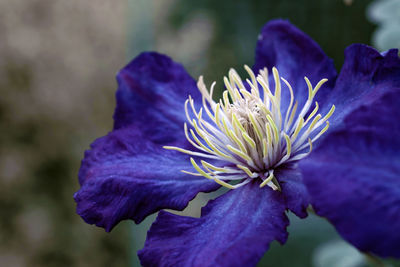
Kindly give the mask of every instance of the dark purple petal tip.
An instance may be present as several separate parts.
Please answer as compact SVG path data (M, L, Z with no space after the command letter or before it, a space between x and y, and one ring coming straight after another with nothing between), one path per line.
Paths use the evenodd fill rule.
M287 80L292 86L296 100L298 100L301 107L308 98L308 90L305 82L304 77L308 77L312 84L315 85L321 80L325 78L328 80L315 98L322 106L325 101L325 96L332 90L337 74L333 62L323 51L316 42L312 40L309 36L287 21L279 19L267 23L263 28L259 36L256 49L255 64L253 68L256 72L266 66L271 72L271 68L275 66L278 70L281 76ZM282 92L282 106L286 108L290 98L289 91L285 89Z
M383 54L380 53L373 48L362 44L354 44L345 49L345 61L337 80L334 89L328 96L326 101L327 105L322 108L321 112L325 112L331 105L335 105L336 109L334 114L329 120L331 124L329 132L339 127L343 127L343 119L354 110L363 105L369 105L378 98L386 93L400 88L400 59L397 53L397 49L390 50Z
M268 188L259 188L257 183L251 183L238 189L232 190L216 199L209 202L202 210L201 218L184 217L164 212L160 212L158 217L148 233L144 249L138 252L139 257L143 266L255 266L259 260L268 249L270 243L274 240L284 243L287 238L286 228L289 223L285 213L285 203L281 194Z
M329 219L343 237L362 251L369 252L382 257L395 257L400 258L400 189L400 140L396 137L400 136L400 86L393 92L389 92L380 98L367 105L363 105L354 111L345 118L345 126L343 130L334 132L328 136L317 150L304 160L300 164L307 187L312 199L313 206L318 214Z

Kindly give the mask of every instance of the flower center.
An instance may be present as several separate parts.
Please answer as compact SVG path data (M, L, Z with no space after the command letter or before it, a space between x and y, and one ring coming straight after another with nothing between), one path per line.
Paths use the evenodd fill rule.
M235 189L248 183L254 179L260 179L260 187L267 185L274 190L280 190L280 185L274 174L274 169L286 163L297 161L307 156L312 150L312 145L329 127L328 120L335 110L334 104L325 116L317 114L319 107L317 101L313 110L309 112L316 93L328 79L321 79L313 89L308 77L303 77L308 87L308 98L301 110L298 111L298 102L294 100L294 95L291 85L283 78L279 76L278 70L274 67L272 71L275 87L274 94L270 89L267 68L262 69L256 77L250 67L244 66L251 79L246 79L247 89L236 71L231 68L228 77L224 77L225 90L219 102L215 102L212 98L215 82L211 86L209 93L201 76L197 85L202 95L202 107L197 111L190 95L185 104L185 110L188 122L191 128L185 122L184 129L187 140L199 151L194 151L172 146L164 146L165 149L170 149L209 160L200 160L201 166L191 157L190 160L197 173L185 171L185 173L198 176L203 176L231 189ZM281 105L281 80L284 82L290 94L290 100L285 110ZM207 114L207 118L203 118L203 110ZM237 183L231 185L232 181Z

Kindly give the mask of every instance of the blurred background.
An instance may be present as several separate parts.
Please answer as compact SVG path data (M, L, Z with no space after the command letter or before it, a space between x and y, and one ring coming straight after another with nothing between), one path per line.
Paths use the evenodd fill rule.
M73 193L79 189L77 174L83 153L94 139L104 135L112 129L116 72L141 51L155 50L167 54L184 65L195 78L204 73L207 83L215 80L219 82L231 66L239 69L245 64L252 65L257 35L264 23L273 18L286 18L312 37L334 61L338 71L343 61L343 50L352 43L363 43L371 45L382 51L392 47L400 47L400 0L345 0L240 0L236 1L220 0L96 0L90 1L68 0L0 0L0 246L0 266L140 266L135 252L142 248L148 228L155 216L151 216L138 226L131 222L122 222L109 234L102 229L88 225L76 214ZM313 216L301 221L292 216L288 243L283 246L274 243L258 266L294 266L339 267L372 266L365 257L341 240L332 227L322 219ZM207 197L202 194L183 212L187 215L199 216L201 206L206 203ZM399 262L387 259L386 266L400 266Z

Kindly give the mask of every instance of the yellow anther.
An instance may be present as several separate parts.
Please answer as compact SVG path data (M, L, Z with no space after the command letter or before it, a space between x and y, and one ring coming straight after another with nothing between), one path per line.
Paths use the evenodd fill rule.
M215 178L214 181L222 186L223 186L229 189L234 189L237 187L230 185L232 184L230 184L218 179L219 178Z
M308 154L312 152L313 146L311 138L308 138L309 147L310 147Z
M250 90L253 97L259 99L260 98L259 94L259 90L255 88L253 87L255 86L251 87L251 90Z
M197 115L197 119L200 120L201 120L202 116L203 108L200 108L200 109Z
M258 83L255 84L255 85L248 79L246 79L247 84L250 86L251 90L251 92L255 91L258 98L259 98L259 94Z
M214 153L220 156L228 159L232 159L232 157L228 155L227 155L222 152L211 142L210 141L205 135L203 135L198 127L196 122L193 120L194 127L197 133L198 133L211 149Z
M329 121L326 121L326 125L312 140L313 143L315 141L328 130L330 123L329 125Z
M255 90L256 88L258 93L258 84L255 76L253 70L252 72L251 68L246 65L244 65L245 70L246 70L250 77L252 81L252 84L255 86ZM259 98L259 93L258 96Z
M229 159L234 159L231 156L227 155L222 152L207 139L209 138L203 138L205 141L215 153L216 154L224 158Z
M291 124L292 124L295 114L297 110L298 102L296 101L294 106L291 112L291 114L287 123L287 128L289 129Z
M243 153L247 153L247 151L245 147L244 146L244 145L238 138L232 130L230 130L229 133L230 136L233 140L239 147L240 149Z
M305 126L309 121L310 120L311 120L314 115L315 115L319 108L318 102L316 100L315 105L316 107L314 109L310 114L304 123Z
M314 97L323 84L327 82L329 80L325 78L325 79L320 80L315 87L313 91L313 97Z
M204 139L204 137L205 137L200 128L199 128L197 123L196 120L193 119L192 122L192 124L194 128L198 135Z
M178 147L170 146L163 146L163 148L169 150L174 150L183 153L195 156L199 156L204 157L211 158L215 159L216 157L215 156L193 151L184 149Z
M275 66L274 68L273 66L272 70L274 78L275 84L275 92L274 94L277 100L277 107L280 108L281 90L281 85L278 71Z
M188 174L194 176L203 176L203 175L199 173L195 173L183 170L180 171L186 174Z
M248 115L252 125L253 125L253 129L254 129L260 141L261 141L263 137L261 133L261 130L252 113L250 112Z
M268 77L269 79L268 69L269 68L265 67L261 70L260 69L260 74L259 74L266 82L267 87L269 88L269 81Z
M227 110L223 103L222 99L220 99L218 103L220 106L220 107L225 114L227 111Z
M239 121L235 113L232 113L232 118L233 124L237 126L242 132L246 132L246 131L242 125Z
M232 82L240 89L244 88L244 84L243 84L241 79L237 72L232 68L229 71L229 77Z
M286 134L284 134L284 135L286 142L286 147L287 151L286 155L289 157L291 154L291 142L289 136Z
M319 134L321 135L327 131L330 125L329 121L327 121L326 124L326 126L321 130Z
M204 167L209 168L215 171L223 172L227 172L227 170L223 168L215 166L203 160L201 160L201 162L203 166Z
M307 132L311 132L313 129L316 123L320 120L322 116L319 114L313 119L313 120L308 129Z
M213 92L216 82L214 81L211 86L210 91L210 93L207 92L207 89L203 81L202 75L197 84L200 91L201 91L202 95L202 103L205 110L207 114L210 118L212 120L214 120L214 118L209 109L207 105L206 101L210 103L211 106L213 101L212 98Z
M244 131L241 132L243 137L249 145L253 148L257 147L256 146L256 144L254 140Z
M269 172L269 176L261 183L259 187L261 188L268 184L270 182L271 182L274 177L273 173L275 172L272 170Z
M270 90L268 84L267 86L266 81L267 81L269 80L264 81L264 80L260 75L259 77L258 75L257 80L261 85L263 89L264 95L264 96L270 98L268 99L273 99L275 98L272 94Z
M223 128L219 128L224 131L225 135L229 135L229 128L225 119L223 117L222 122L222 124Z
M305 80L307 84L308 88L309 98L308 98L309 100L313 99L316 94L323 84L329 80L327 79L323 79L318 82L314 89L313 88L310 81L307 77L304 77Z
M226 77L224 77L224 83L233 101L234 101L238 100L236 99L236 95L234 94L234 90L229 82L228 78ZM225 101L225 98L224 99Z
M273 135L271 127L269 123L266 123L265 127L266 129L267 142L270 144L274 143L273 142Z
M239 164L237 165L236 166L241 169L251 178L252 178L253 174L250 170L250 169L242 165Z
M301 118L300 119L292 136L291 135L291 140L294 141L297 137L299 133L303 126L304 120L305 119Z
M172 146L163 146L164 149L171 150L181 151L185 151L186 150L178 147ZM194 151L188 151L192 153Z
M268 155L268 144L266 139L264 137L263 142L263 158L266 158Z
M288 81L281 77L281 80L285 83L289 90L290 94L290 102L286 112L285 121L285 123L287 123L291 108L293 104L294 100L294 95L293 90L291 86Z
M335 105L332 105L331 109L330 110L325 116L322 121L324 121L330 118L334 112L335 110Z
M215 117L215 121L218 127L221 128L220 117L219 118L220 112L220 105L221 105L219 102L217 105L216 103L215 112L214 110Z
M210 90L210 94L209 92L208 98L209 102L212 102L214 89L216 84L216 81L214 81L211 85ZM206 91L207 91L206 87L205 90Z
M200 174L209 179L213 180L215 179L199 167L193 158L191 156L190 160L193 166Z
M240 99L239 100L243 99L241 94L240 93L237 89L234 89L234 93L236 94L236 99ZM242 90L241 88L240 90Z
M276 143L280 142L279 141L279 132L275 123L271 117L272 116L267 115L267 119L269 123L269 124L272 128L274 134L275 142Z
M250 100L255 97L245 89L241 89L240 91L245 98L249 100Z
M308 100L312 100L313 96L313 88L311 84L311 83L307 77L304 77L305 80L308 88Z
M228 91L224 91L223 94L224 105L225 109L230 106L230 103L228 95Z
M262 110L265 115L269 115L272 116L271 110L270 112L264 105L260 105L260 109Z
M197 118L198 115L194 106L194 102L190 95L189 96L189 102L193 113Z
M185 102L184 106L185 112L186 117L189 123L192 125L191 119L189 115L188 106L189 100L188 98Z
M230 145L227 145L227 149L231 151L233 153L242 158L248 162L252 162L252 160L250 156L235 148Z
M192 129L190 129L190 132L193 138L199 146L205 150L210 153L213 153L213 151L204 145L198 138Z
M193 144L194 143L190 138L188 133L188 129L186 121L184 124L184 132L187 139L187 140Z
M204 110L206 111L208 117L214 122L216 121L215 117L214 116L211 112L207 106L206 102L203 106L204 106ZM204 120L201 118L201 116L199 120Z

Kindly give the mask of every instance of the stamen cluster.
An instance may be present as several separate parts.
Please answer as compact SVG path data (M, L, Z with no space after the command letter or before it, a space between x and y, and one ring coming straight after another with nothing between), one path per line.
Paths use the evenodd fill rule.
M197 112L191 95L185 103L185 112L190 128L185 122L184 129L187 140L199 151L194 151L172 146L163 147L191 155L212 160L213 164L205 160L200 160L201 166L191 157L190 160L197 173L182 171L186 173L211 179L227 188L234 189L244 185L255 179L261 179L260 187L267 185L275 190L280 190L280 186L274 175L274 169L283 164L297 161L307 156L312 150L312 145L329 127L328 120L335 110L334 104L325 116L317 114L319 107L317 101L313 110L309 113L315 95L327 79L321 79L313 89L308 77L303 77L308 87L308 98L303 107L298 112L298 101L294 102L294 95L291 84L280 76L275 66L272 70L275 88L274 93L270 90L267 68L262 69L256 77L250 67L244 66L250 78L246 80L248 90L240 77L234 69L230 69L228 77L224 77L225 90L219 102L215 102L212 98L216 82L211 85L209 93L201 76L198 81L197 86L202 95L202 107ZM281 80L286 84L290 94L290 102L282 117L281 96ZM207 113L207 118L203 118L203 112ZM232 181L239 182L233 185L228 182ZM218 167L214 164L217 159Z

